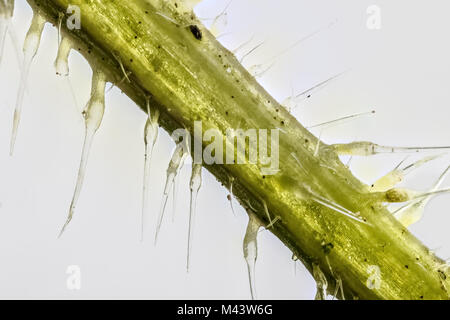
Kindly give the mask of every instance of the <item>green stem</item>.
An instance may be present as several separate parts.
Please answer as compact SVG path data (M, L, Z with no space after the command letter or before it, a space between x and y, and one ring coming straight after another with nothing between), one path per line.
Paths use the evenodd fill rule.
M243 206L254 211L262 222L269 224L263 203L265 202L272 219L277 216L281 219L270 229L305 265L312 273L312 265L317 264L328 279L329 291L333 293L336 280L341 278L346 298L375 299L449 299L446 287L450 284L445 271L437 266L444 264L393 217L388 210L369 193L368 187L355 178L340 161L332 148L322 143L315 157L317 139L264 90L227 49L223 48L192 13L186 13L180 0L102 0L27 0L35 10L40 10L48 20L57 25L59 13L65 13L69 4L79 6L81 10L81 30L67 31L64 17L62 32L76 43L78 49L90 63L101 67L113 82L145 111L146 96L151 96L153 106L161 112L161 126L170 132L183 126L193 133L194 121L202 121L203 129L218 128L224 135L228 128L280 129L279 158L279 172L275 175L262 176L259 165L214 165L206 166L224 186L229 186L230 177L234 177L233 192ZM367 223L361 223L313 200L312 194L316 194L353 212L359 212ZM378 266L380 273L380 287L368 289L367 282L371 275L372 266ZM121 81L124 76L119 59L128 73L130 81Z

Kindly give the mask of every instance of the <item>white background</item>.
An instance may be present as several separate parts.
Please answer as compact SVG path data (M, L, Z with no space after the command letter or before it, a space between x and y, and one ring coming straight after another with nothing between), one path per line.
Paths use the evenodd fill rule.
M247 218L241 207L234 218L226 198L227 193L206 170L199 196L192 268L188 275L185 270L190 164L184 167L179 180L178 209L173 223L170 201L157 248L153 244L153 234L161 199L167 164L174 145L166 133L161 132L152 165L151 218L143 245L139 241L143 162L143 130L145 115L124 95L115 89L108 93L106 114L93 146L85 184L74 219L61 239L57 240L58 233L66 218L75 182L82 142L84 125L80 113L88 98L91 71L81 56L75 53L70 57L71 78L78 103L76 107L66 83L55 75L53 63L57 50L57 32L52 26L46 25L41 46L32 69L14 158L8 155L13 110L19 78L19 72L12 45L8 38L0 74L0 298L227 298L248 299L249 295L246 267L242 255L242 244ZM326 130L322 138L328 143L367 139L384 145L450 145L449 115L450 49L448 37L450 4L446 1L361 1L234 0L228 8L228 23L220 40L230 51L254 37L247 50L261 42L265 43L244 61L246 67L269 60L283 51L273 67L258 80L280 102L293 92L301 92L342 71L347 73L321 90L293 112L303 124L310 125L351 114L375 109L378 114ZM259 238L260 255L257 264L257 287L259 299L312 299L315 293L314 281L299 263L295 273L291 253L270 232L261 232ZM439 196L427 207L424 219L410 229L444 259L450 256L448 196ZM369 183L394 167L405 155L383 155L370 158L355 158L350 164L356 176ZM402 185L424 191L448 165L449 157L445 156L410 175ZM15 29L21 44L31 20L31 11L25 0L18 0L14 20ZM229 1L206 0L194 10L201 18L212 18L221 12ZM374 4L381 8L381 30L370 30L366 27L368 6ZM68 290L66 268L77 264L81 269L81 290ZM323 29L320 33L285 52L294 42L319 29ZM337 19L337 23L331 28L325 27Z

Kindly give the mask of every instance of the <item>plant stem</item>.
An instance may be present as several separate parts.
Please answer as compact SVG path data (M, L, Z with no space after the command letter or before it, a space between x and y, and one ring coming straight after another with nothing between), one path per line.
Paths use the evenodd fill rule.
M345 297L364 299L449 299L447 288L450 284L446 271L438 268L445 262L438 258L397 221L385 207L370 195L368 187L355 178L340 161L332 148L320 142L319 153L315 156L317 139L260 86L232 54L217 41L191 12L187 12L180 1L168 0L117 0L113 1L71 0L27 0L33 8L40 11L53 25L58 25L59 12L65 13L69 4L79 6L81 10L81 29L68 31L64 19L62 32L76 43L76 48L90 63L101 67L113 82L146 112L146 96L150 95L153 106L161 112L161 126L168 131L184 127L193 133L194 121L202 121L203 129L217 128L224 134L228 128L280 129L279 156L279 172L275 175L262 176L260 165L208 165L204 166L225 186L229 186L229 178L234 176L233 193L244 207L251 208L262 222L269 224L263 203L265 202L272 218L281 218L269 229L300 259L311 273L313 263L318 264L328 280L329 292L333 292L337 280L342 279ZM360 223L313 200L314 193L353 212L358 212L367 223ZM371 289L366 285L374 265L380 268L380 287ZM124 76L119 60L128 73L130 81L121 81Z

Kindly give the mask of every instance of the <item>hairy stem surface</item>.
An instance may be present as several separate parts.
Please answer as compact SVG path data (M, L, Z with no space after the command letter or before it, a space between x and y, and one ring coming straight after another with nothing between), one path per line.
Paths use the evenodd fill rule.
M229 186L230 177L234 177L233 193L244 207L253 211L263 223L270 224L263 203L266 203L271 218L280 217L270 229L283 243L289 247L311 272L313 264L320 266L329 283L328 290L333 293L336 282L342 280L345 298L374 299L449 299L447 288L450 283L444 269L438 269L443 263L393 217L390 212L369 193L368 187L355 178L340 161L332 148L322 143L315 157L317 139L264 90L231 53L220 44L191 12L187 10L179 0L141 0L27 0L33 8L40 11L53 25L58 25L59 13L65 13L69 4L79 6L81 10L81 30L66 30L67 13L63 18L62 33L74 41L76 49L91 63L102 68L111 80L146 112L146 96L150 95L153 107L161 112L160 125L170 132L175 129L185 127L193 134L194 121L202 121L204 131L213 127L224 133L229 128L281 129L279 148L280 170L277 174L264 176L259 165L204 165L223 185ZM366 224L350 218L314 200L312 195L317 195L360 215ZM372 285L374 265L380 269L378 285ZM130 81L120 81L125 77L121 65L129 74Z

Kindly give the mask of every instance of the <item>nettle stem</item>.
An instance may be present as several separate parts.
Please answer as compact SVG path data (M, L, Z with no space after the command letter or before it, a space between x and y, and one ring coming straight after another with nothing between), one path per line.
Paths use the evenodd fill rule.
M369 187L357 180L338 158L335 149L320 142L261 87L232 54L218 43L214 37L180 1L168 0L126 0L104 1L60 0L28 0L34 10L38 10L57 27L63 12L62 33L73 41L73 48L81 53L92 64L103 70L109 80L113 82L146 112L146 98L150 96L152 108L160 110L160 125L170 132L178 128L187 128L193 135L194 121L202 121L203 130L214 128L225 134L228 128L280 129L279 158L279 172L274 175L262 175L260 165L204 165L225 187L233 177L233 193L245 208L253 212L263 224L269 225L268 213L279 220L269 228L302 262L311 273L317 265L327 278L329 293L333 293L337 282L342 283L345 298L374 299L449 299L447 288L450 283L445 269L439 268L445 263L431 252L392 216L382 203L370 194ZM66 26L68 4L81 8L81 29L68 30ZM356 214L365 223L347 216L317 200L316 196ZM373 270L377 270L379 279L374 279ZM123 81L125 69L129 81Z

